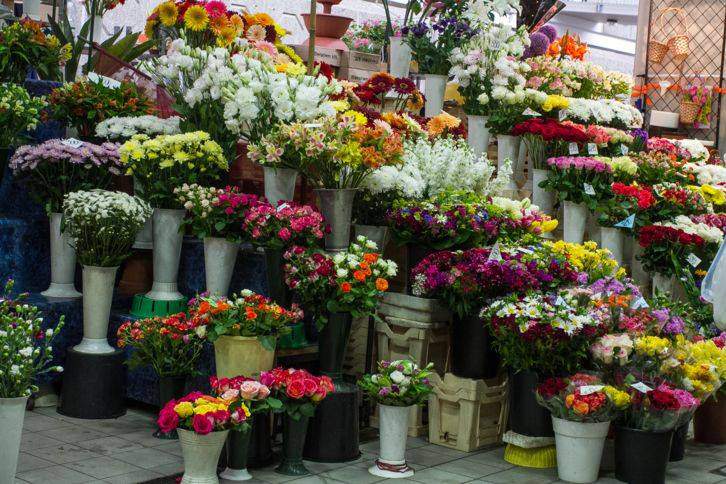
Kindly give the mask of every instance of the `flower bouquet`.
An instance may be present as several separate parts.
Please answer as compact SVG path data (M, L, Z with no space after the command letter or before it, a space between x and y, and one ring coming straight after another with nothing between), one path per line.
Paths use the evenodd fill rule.
M0 82L10 82L21 84L26 78L29 69L35 69L42 80L55 81L61 81L63 77L61 70L62 64L70 58L70 44L62 45L58 38L53 35L46 35L43 31L42 24L26 17L3 28L0 32L0 44L2 48L0 55Z
M369 470L372 475L387 477L409 477L413 475L413 469L408 466L405 459L406 443L409 417L414 406L424 404L433 390L428 378L434 368L431 362L424 368L420 368L411 360L396 360L378 362L378 373L365 375L358 381L358 385L371 400L377 402L381 433L380 438L380 456Z
M614 182L610 188L610 197L605 197L599 201L597 212L600 214L598 220L599 224L603 227L613 227L628 219L631 215L635 214L632 227L623 227L623 229L629 229L637 232L638 228L644 224L646 219L644 214L656 205L656 199L651 187L634 184L626 184L619 182Z
M576 244L563 241L545 241L540 248L535 249L536 258L546 261L554 260L555 262L566 261L574 271L578 271L577 283L589 282L593 284L602 279L615 279L619 281L624 279L626 272L624 268L620 267L607 250L599 249L595 242L589 241L582 244Z
M361 23L353 22L346 33L342 38L350 50L374 54L381 54L384 45L387 43L387 37L389 34L386 29L386 22L378 20L367 20ZM392 31L389 35L400 35L401 27L397 20L392 19L391 27Z
M10 147L15 145L24 140L23 132L35 130L40 120L42 110L46 105L44 98L32 98L26 89L18 85L10 83L0 83L0 105L6 107L0 111L0 123L4 128L0 134L0 183L4 175L5 169L10 153Z
M685 161L674 153L669 153L662 151L649 151L633 155L631 159L637 163L638 167L638 182L650 186L662 183L680 183L685 184L690 181L687 172L684 172L683 168Z
M423 105L423 96L412 80L407 77L395 77L385 72L377 72L364 82L354 87L348 97L354 112L364 114L369 124L377 119L391 125L390 121L395 121L394 124L402 122L409 124L417 123L405 110L417 115Z
M127 141L135 135L142 134L152 137L159 135L171 135L180 134L180 119L177 115L169 118L161 118L151 115L142 115L140 116L117 116L103 120L96 125L95 136L99 138L121 142Z
M106 338L115 280L119 265L129 256L137 234L151 214L151 207L142 200L122 192L112 192L100 190L73 192L67 195L63 203L63 213L62 232L68 234L71 246L75 249L83 269L83 286L86 295L83 299L84 321L84 336L81 344L75 347L76 351L88 353L111 353L115 351L108 343Z
M591 99L567 98L568 104L563 110L564 114L560 114L566 119L578 123L612 127L621 129L640 128L643 123L643 118L642 113L633 106L613 99Z
M511 134L517 136L522 136L526 144L535 169L548 170L547 158L560 157L568 154L571 143L575 143L579 152L580 146L589 140L587 133L576 125L569 123L561 123L551 118L541 117L535 117L522 122L513 127Z
M690 187L682 187L677 183L666 182L657 184L652 187L656 199L656 203L649 214L651 221L669 221L678 216L685 215L696 215L705 214L711 211L709 204L705 199L702 191L696 188Z
M298 205L292 202L286 202L281 204L276 208L268 204L260 203L250 209L244 221L243 228L254 244L267 248L281 250L289 246L298 245L309 247L318 245L322 239L327 229L322 215L309 205Z
M602 98L612 99L623 96L630 96L633 85L633 78L617 71L605 71L600 65L586 61L567 58L548 56L538 56L527 59L530 70L527 75L527 87L539 90L548 94L555 94L575 98L595 99Z
M7 422L3 430L3 453L0 459L0 480L11 482L15 475L27 400L30 395L38 390L36 384L38 377L46 373L63 371L60 366L50 366L53 358L52 344L54 337L58 335L64 324L62 315L56 327L43 325L43 315L38 307L25 303L26 294L13 298L12 293L15 283L9 279L4 286L0 303L0 348L2 348L2 358L0 362L0 404L3 410L3 418Z

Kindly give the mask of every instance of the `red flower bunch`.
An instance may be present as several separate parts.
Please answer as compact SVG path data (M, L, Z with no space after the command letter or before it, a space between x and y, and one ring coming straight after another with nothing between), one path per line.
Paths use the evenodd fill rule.
M394 102L395 106L394 111L401 109L408 104L415 106L421 104L423 97L411 79L407 78L396 78L385 72L379 72L374 74L365 82L353 88L353 94L361 103L376 106L384 104L385 96L392 90L397 96ZM353 106L354 109L361 110L358 106Z
M334 391L334 386L332 381L329 376L324 375L319 377L311 374L305 370L290 368L286 369L279 367L267 372L262 372L260 376L260 382L265 385L290 399L299 400L307 398L314 402L318 402L325 398L329 392Z
M574 392L567 395L565 399L565 404L567 408L571 408L577 415L587 415L597 411L607 402L607 398L605 394L601 392L596 392L586 395L582 395L579 386Z
M651 187L642 187L635 185L628 185L618 182L616 182L611 185L611 189L614 195L618 195L633 198L637 200L637 204L639 209L645 210L651 207L656 202Z
M266 247L281 248L297 245L308 246L316 246L329 229L322 215L312 207L307 205L299 205L289 201L281 202L276 208L268 203L261 203L251 208L243 223L243 229L250 237L253 243Z
M568 383L565 379L557 377L548 378L537 387L537 392L543 397L547 399L551 398L556 395L563 391L568 387Z
M517 135L532 134L541 136L546 141L559 141L583 143L588 141L588 135L580 128L571 124L564 124L550 118L535 117L527 120L516 125L511 134L517 136Z
M649 391L647 395L651 407L655 410L669 410L674 411L680 409L680 404L674 393L672 391L668 391L659 387L659 388Z
M684 231L673 227L669 227L661 225L651 225L641 228L639 234L639 243L644 249L656 244L676 243L683 245L694 245L698 247L703 246L705 242L703 238L697 235L687 233Z
M230 423L230 415L228 403L224 400L203 394L201 392L195 391L177 400L172 400L166 403L160 412L157 421L160 430L166 434L178 428L193 431L198 434L205 435L216 430L226 430ZM243 417L249 416L249 411Z

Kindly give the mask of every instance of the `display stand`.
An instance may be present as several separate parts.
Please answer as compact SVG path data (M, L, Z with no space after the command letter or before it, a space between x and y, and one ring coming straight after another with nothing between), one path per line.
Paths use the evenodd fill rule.
M62 415L75 418L86 419L103 419L118 418L126 413L124 398L125 394L124 375L124 351L116 349L113 353L97 354L83 353L69 347L66 358L60 401L57 411Z

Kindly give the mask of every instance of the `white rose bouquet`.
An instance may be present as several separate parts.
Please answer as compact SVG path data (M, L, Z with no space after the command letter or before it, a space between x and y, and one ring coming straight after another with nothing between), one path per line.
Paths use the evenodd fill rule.
M125 116L113 117L100 122L96 127L96 137L117 141L125 141L138 134L142 134L150 136L176 134L180 133L180 118L176 116L168 118L161 118L151 115L145 115L141 116Z
M139 198L124 193L99 190L73 192L67 195L63 205L63 231L69 233L81 264L89 266L116 267L129 255L137 234L151 214L152 210L149 204Z

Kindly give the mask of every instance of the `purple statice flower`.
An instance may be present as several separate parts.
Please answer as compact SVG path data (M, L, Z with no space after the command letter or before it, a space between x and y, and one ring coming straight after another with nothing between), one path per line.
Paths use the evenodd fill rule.
M682 334L684 333L686 327L685 322L681 317L677 316L673 316L665 325L663 328L664 332L671 335Z
M572 169L590 171L598 173L608 173L612 172L612 168L609 164L591 157L583 157L561 156L563 157L550 158L547 160L547 164L561 170Z
M550 43L555 41L558 37L558 33L556 28L550 24L546 24L539 29L538 32L544 34L548 38Z
M530 57L535 57L544 55L547 51L551 42L549 38L544 34L539 32L535 32L530 35L530 45L528 49Z
M121 165L119 157L117 144L106 142L100 145L86 142L76 148L65 144L59 139L52 139L38 145L25 145L17 149L10 160L9 165L14 174L35 170L39 165L67 163L75 165L82 165L86 168L105 167L111 173L115 175L121 174Z
M642 143L647 143L649 136L648 131L644 129L637 128L630 131L630 135L634 137L639 138L644 142Z

